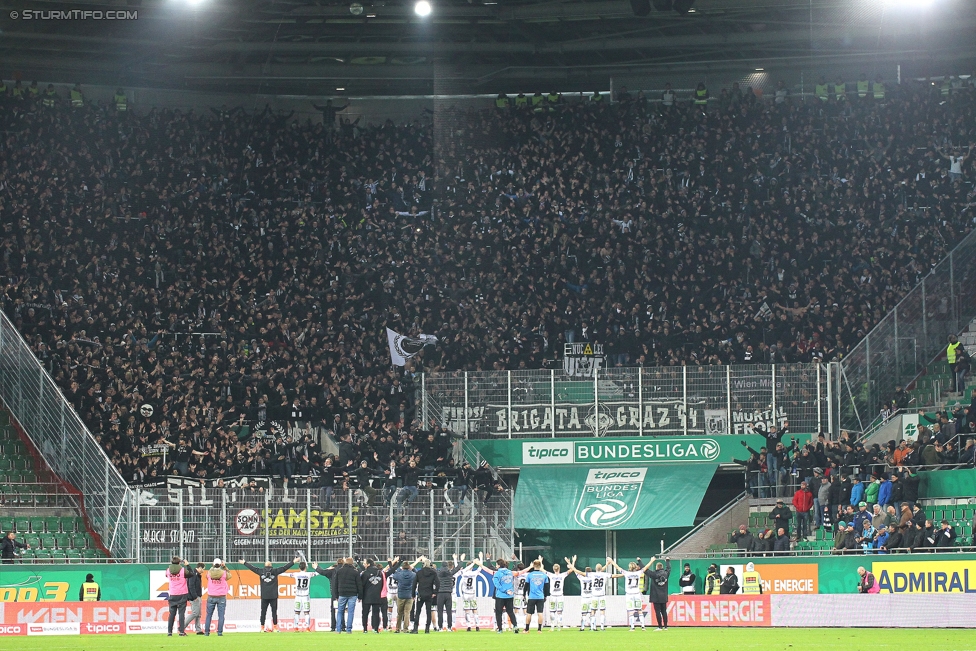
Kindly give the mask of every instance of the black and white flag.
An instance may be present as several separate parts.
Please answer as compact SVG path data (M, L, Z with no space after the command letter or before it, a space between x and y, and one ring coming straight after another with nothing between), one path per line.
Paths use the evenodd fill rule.
M395 366L404 366L407 358L408 359L416 355L426 345L434 345L439 341L435 335L421 334L419 338L414 338L399 334L387 327L388 342L391 356L391 363Z

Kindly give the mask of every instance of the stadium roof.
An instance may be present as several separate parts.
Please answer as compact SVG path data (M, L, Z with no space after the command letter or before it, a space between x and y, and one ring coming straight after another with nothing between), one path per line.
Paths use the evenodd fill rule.
M7 0L0 14L0 75L59 82L325 96L342 87L348 94L447 94L606 89L610 78L631 78L691 69L718 72L750 69L755 66L829 70L836 62L866 61L869 67L900 63L913 65L912 74L940 74L969 68L976 57L976 14L966 0L730 0L695 0L692 12L680 14L664 8L671 0L650 0L646 17L634 14L642 0L432 0L433 13L424 20L413 13L413 0L360 0L362 12L348 2L313 0L142 0L68 1L31 0L29 4ZM88 15L26 13L67 10L102 12Z

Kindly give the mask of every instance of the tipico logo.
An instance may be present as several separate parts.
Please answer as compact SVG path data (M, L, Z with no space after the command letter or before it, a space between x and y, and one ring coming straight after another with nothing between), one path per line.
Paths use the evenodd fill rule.
M574 516L575 521L583 527L593 529L608 528L618 526L629 520L633 514L640 495L647 468L599 468L589 470Z
M522 447L522 453L523 465L558 464L568 464L574 462L574 446L572 442L523 442Z

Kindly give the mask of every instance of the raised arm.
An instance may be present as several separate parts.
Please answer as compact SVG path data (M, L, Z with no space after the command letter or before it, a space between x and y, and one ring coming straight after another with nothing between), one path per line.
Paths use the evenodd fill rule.
M648 563L643 566L640 571L642 572L646 572L651 566L652 568L653 563L657 560L656 557L652 556Z

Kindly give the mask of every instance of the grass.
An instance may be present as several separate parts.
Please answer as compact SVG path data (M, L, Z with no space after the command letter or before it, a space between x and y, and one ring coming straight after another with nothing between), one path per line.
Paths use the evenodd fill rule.
M900 629L893 635L889 629L804 629L671 628L667 631L632 632L619 628L601 632L580 632L574 629L539 634L534 631L527 635L463 632L410 635L386 633L341 635L329 633L229 634L223 636L171 638L160 635L105 635L53 637L9 638L10 646L28 647L33 651L127 651L137 646L140 651L202 649L209 651L237 650L258 651L278 651L282 649L325 648L330 650L363 649L382 651L514 651L592 651L596 646L601 651L633 651L641 648L666 646L684 651L741 651L752 649L783 651L814 649L818 651L849 651L861 648L901 650L931 648L935 639L941 651L975 651L976 642L971 631L958 629Z

